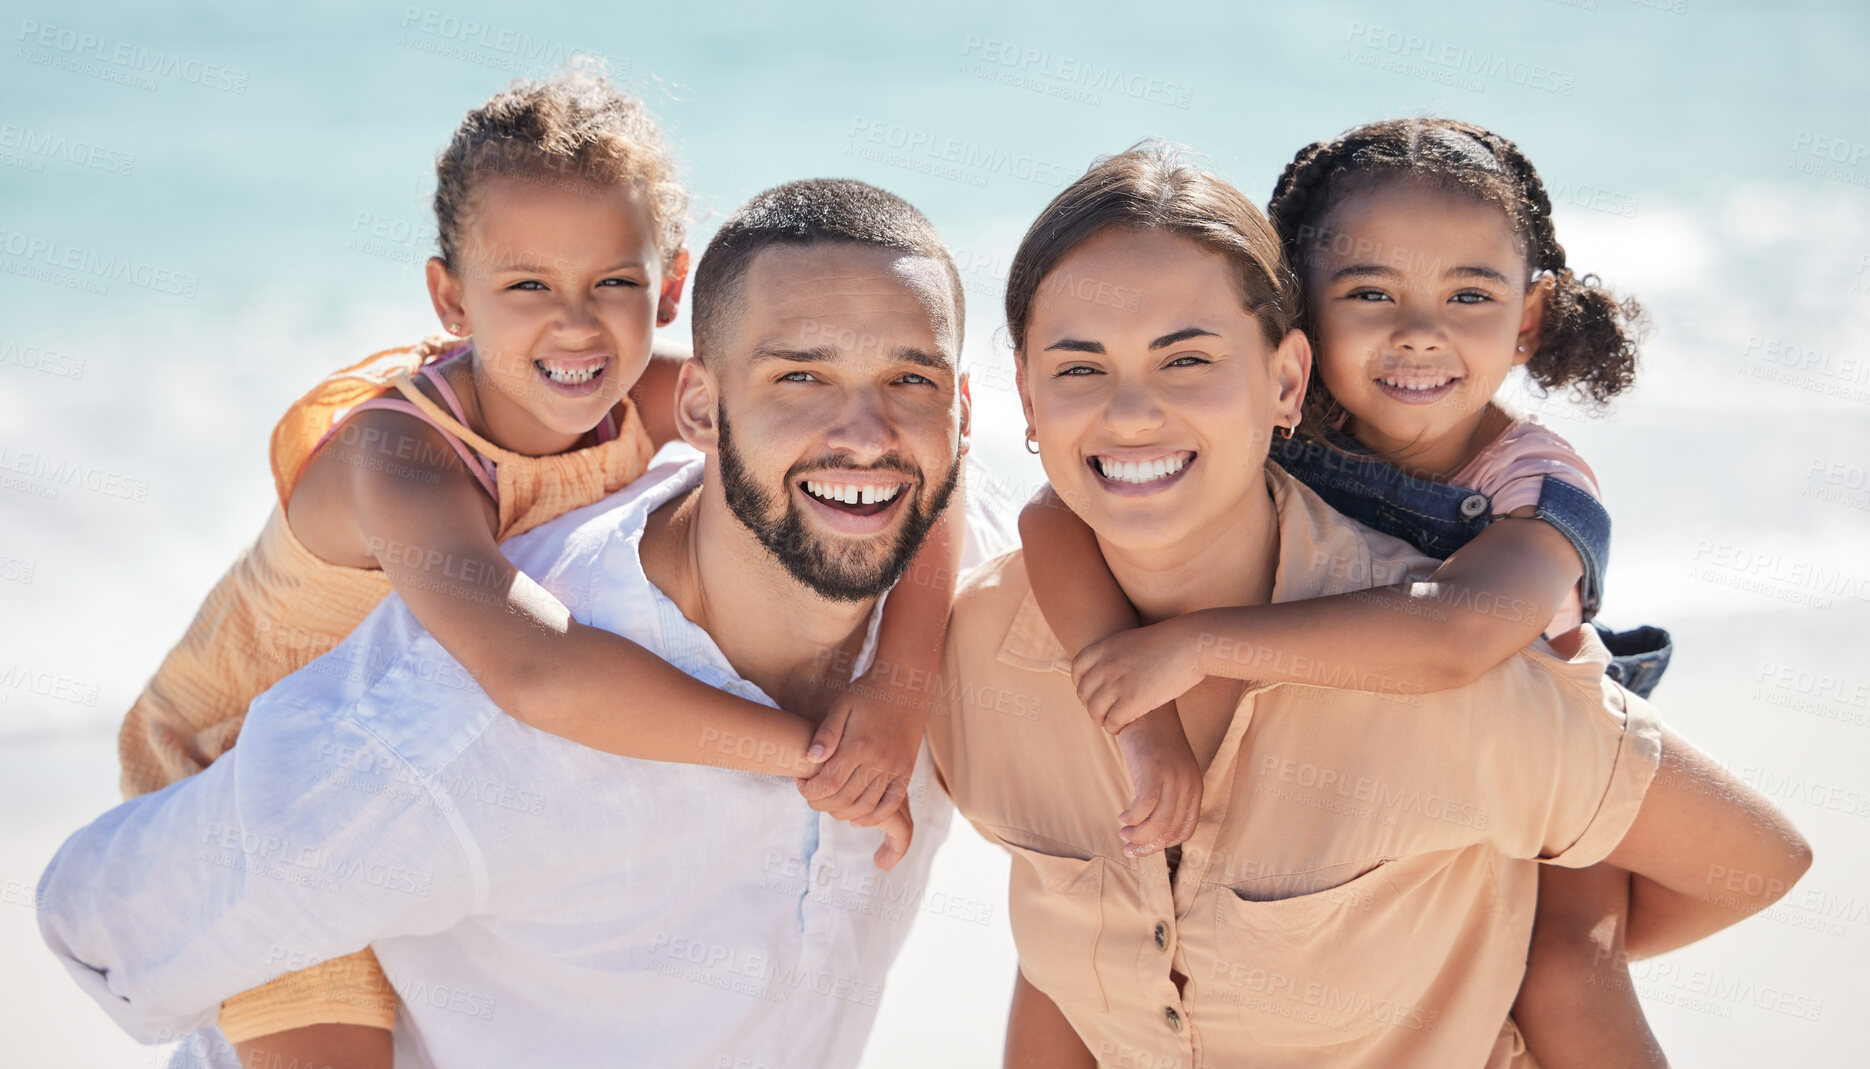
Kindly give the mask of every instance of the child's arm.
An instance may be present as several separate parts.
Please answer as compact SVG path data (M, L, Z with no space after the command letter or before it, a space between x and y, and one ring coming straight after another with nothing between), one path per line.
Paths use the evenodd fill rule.
M1427 580L1277 604L1203 610L1103 640L1080 652L1073 665L1080 696L1095 719L1117 727L1177 696L1207 675L1334 687L1382 693L1409 694L1465 686L1538 638L1584 571L1575 548L1557 528L1533 517L1530 505L1492 524L1449 558Z
M1034 598L1062 647L1075 657L1087 646L1116 634L1132 633L1141 620L1109 571L1092 531L1047 485L1023 508L1019 522L1025 563ZM1124 725L1105 725L1116 737L1133 785L1133 803L1119 817L1127 855L1142 856L1185 841L1192 834L1202 797L1201 769L1193 754L1171 697Z
M1664 726L1661 761L1630 829L1605 861L1632 872L1626 947L1631 958L1650 957L1697 941L1765 908L1783 896L1809 868L1813 857L1809 843L1768 800Z
M395 467L362 463L329 446L315 457L292 495L288 517L295 531L347 544L364 559L339 563L381 567L421 624L467 669L501 708L529 725L601 750L632 757L791 775L816 769L802 759L811 731L804 719L727 694L694 679L623 637L577 622L557 599L505 559L494 540L491 506L437 431L415 418L396 411L367 410L353 418L365 435L376 432L384 442L417 438L424 448L401 451L404 456L440 458L430 465Z
M812 807L859 826L873 826L894 813L904 800L926 726L930 696L934 689L964 543L965 483L958 483L949 503L885 602L874 661L867 672L835 695L813 738L806 758L827 762L815 775L798 780L801 792Z
M686 347L658 339L651 353L651 358L637 381L628 391L654 447L658 449L680 437L675 424L673 402L675 385L681 364L692 355Z
M1016 983L1010 1007L1003 1058L1004 1069L1095 1069L1097 1062L1055 1002L1028 982L1022 973L1016 973Z

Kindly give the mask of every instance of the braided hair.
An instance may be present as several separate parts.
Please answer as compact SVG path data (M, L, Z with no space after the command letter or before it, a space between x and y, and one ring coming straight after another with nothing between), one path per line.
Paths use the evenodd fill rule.
M1425 180L1499 206L1506 213L1533 275L1549 274L1552 280L1537 346L1526 366L1531 379L1547 392L1569 388L1573 400L1598 408L1632 384L1637 362L1637 343L1645 318L1635 299L1617 299L1594 274L1576 275L1555 235L1550 200L1538 173L1512 141L1475 125L1450 119L1409 117L1356 126L1335 139L1309 144L1294 157L1278 180L1266 211L1300 280L1307 279L1313 253L1325 244L1323 224L1346 195L1394 178ZM1343 414L1315 366L1306 402L1314 429L1335 425ZM1301 315L1302 326L1316 339L1310 307Z

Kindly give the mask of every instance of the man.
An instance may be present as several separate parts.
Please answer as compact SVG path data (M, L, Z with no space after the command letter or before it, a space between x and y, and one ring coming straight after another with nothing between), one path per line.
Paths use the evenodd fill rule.
M393 597L339 647L255 700L239 747L200 775L115 809L67 841L41 881L43 934L77 979L134 1036L152 1042L208 1027L220 1000L275 976L371 944L406 1010L395 1037L398 1063L449 1066L608 1064L825 1066L854 1064L872 1022L884 975L900 947L950 812L921 760L909 789L920 827L907 856L885 877L870 866L880 836L813 811L786 779L610 756L527 728L503 714ZM928 221L902 200L859 182L819 180L784 185L753 198L714 237L695 281L695 352L677 381L677 426L705 459L656 467L621 493L507 542L506 553L586 622L627 636L698 678L752 699L793 708L831 664L844 679L864 671L875 639L879 605L947 503L967 447L970 399L958 371L963 300L952 260ZM898 491L878 508L879 492L827 500L825 483ZM698 747L734 748L741 740L698 734Z

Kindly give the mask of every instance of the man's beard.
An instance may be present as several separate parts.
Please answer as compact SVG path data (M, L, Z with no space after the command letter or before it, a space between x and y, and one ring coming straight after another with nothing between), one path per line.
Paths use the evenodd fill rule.
M774 496L755 482L732 442L724 405L718 414L719 432L718 451L724 495L731 511L784 566L793 577L828 600L861 601L883 594L898 580L947 505L958 480L960 463L957 457L932 500L925 505L919 495L923 485L922 470L891 453L865 468L836 455L800 462L789 468L782 485L790 489L806 469L893 470L907 475L904 496L905 519L890 552L881 560L867 565L863 560L869 540L841 554L810 532L798 502L787 493L784 514L774 517Z

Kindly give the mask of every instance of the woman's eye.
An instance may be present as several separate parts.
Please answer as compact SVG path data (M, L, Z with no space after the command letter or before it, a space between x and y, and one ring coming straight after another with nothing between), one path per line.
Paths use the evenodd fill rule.
M1183 354L1173 358L1163 366L1168 367L1185 367L1205 365L1211 363L1210 359L1193 354Z
M1057 371L1054 377L1081 377L1100 373L1094 368L1084 365L1069 365Z
M1487 302L1493 299L1489 294L1477 291L1463 291L1452 296L1451 301L1464 304L1477 304Z

